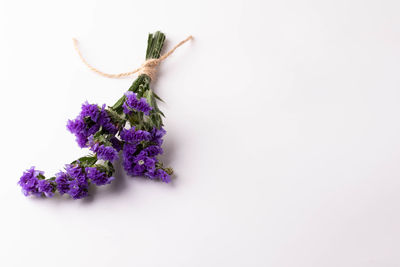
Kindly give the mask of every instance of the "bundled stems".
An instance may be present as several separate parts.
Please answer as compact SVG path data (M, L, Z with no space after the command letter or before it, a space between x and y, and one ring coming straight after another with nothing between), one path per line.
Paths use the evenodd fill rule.
M83 103L81 112L75 120L68 120L67 129L76 136L79 146L89 148L93 153L78 159L66 165L65 170L48 179L44 177L44 172L38 171L33 167L25 172L19 182L25 195L34 195L51 197L57 190L60 194L67 194L76 199L88 196L88 185L92 183L98 185L104 185L110 183L113 179L114 168L113 164L122 152L123 160L123 167L130 176L145 176L152 179L158 179L165 182L169 182L173 171L169 168L165 168L157 156L163 153L161 146L164 132L162 119L163 115L157 104L157 100L161 100L150 87L151 77L145 74L140 74L125 94L111 107L100 106L93 104ZM165 35L158 31L153 34L149 34L146 53L146 60L159 58L165 39Z

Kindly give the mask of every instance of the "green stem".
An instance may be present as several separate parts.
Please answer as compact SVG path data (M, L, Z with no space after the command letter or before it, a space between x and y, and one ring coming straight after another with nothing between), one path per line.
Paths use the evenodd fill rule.
M165 40L165 36L162 32L158 31L153 34L150 33L148 37L148 42L146 53L146 60L153 58L159 58ZM137 93L139 89L140 85L141 85L148 90L151 79L148 75L142 74L136 79L128 90ZM121 114L123 110L122 106L125 100L125 94L112 106L112 109Z
M159 31L158 31L153 34L149 34L148 41L148 45L146 53L146 59L159 58L165 39L165 35Z

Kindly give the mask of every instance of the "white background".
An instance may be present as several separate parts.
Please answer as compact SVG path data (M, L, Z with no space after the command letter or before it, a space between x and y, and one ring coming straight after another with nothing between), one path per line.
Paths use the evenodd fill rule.
M84 1L0 1L0 87L1 107L0 266L317 266L374 266L385 267L400 266L400 125L399 120L400 104L400 1L334 0L328 1ZM124 72L138 67L144 59L148 31L164 30L167 37L166 50L191 34L196 38L179 49L162 64L153 88L167 102L161 106L166 115L165 162L175 168L176 175L171 185L128 176L119 167L113 184L91 191L91 198L75 201L62 196L51 199L25 198L16 184L24 169L34 165L50 176L62 169L63 165L85 154L65 127L67 119L76 117L84 101L112 104L126 91L133 79L107 79L92 73L82 64L73 48L71 38L78 38L82 52L91 64L107 72Z

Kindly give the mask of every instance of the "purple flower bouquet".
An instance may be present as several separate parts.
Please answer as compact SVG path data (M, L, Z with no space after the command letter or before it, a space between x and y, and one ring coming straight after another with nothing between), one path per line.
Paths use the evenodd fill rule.
M76 141L81 148L89 148L91 153L66 165L64 169L51 178L46 178L43 171L39 171L32 167L24 172L18 183L26 196L30 195L51 197L57 192L62 195L66 194L75 199L80 199L88 196L88 188L90 183L100 186L111 183L115 178L113 178L115 161L122 155L122 164L127 174L131 176L143 176L153 179L157 179L166 183L170 182L173 169L164 167L158 156L163 153L161 145L166 132L163 128L162 116L164 116L157 106L157 101L161 100L150 87L151 75L142 72L133 83L126 93L112 106L84 103L78 116L67 123L67 129L76 136ZM160 32L149 34L146 60L158 59L166 36Z

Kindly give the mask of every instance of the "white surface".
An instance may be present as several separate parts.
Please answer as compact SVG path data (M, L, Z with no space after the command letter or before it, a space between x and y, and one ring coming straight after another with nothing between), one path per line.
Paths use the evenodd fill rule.
M333 266L400 266L400 164L400 91L400 1L222 1L161 1L0 1L1 168L2 174L0 201L0 266ZM65 198L39 200L24 198L16 184L23 170L33 165L52 175L73 159L84 154L65 127L67 119L75 117L84 101L112 104L131 85L132 79L113 80L101 77L89 71L79 60L72 46L71 37L77 37L83 53L91 63L106 72L123 72L139 66L144 58L147 33L160 29L166 33L168 49L191 33L196 39L183 47L161 65L158 79L152 87L165 99L166 126L165 161L176 169L176 178L171 185L127 177L119 170L114 184L98 189L88 201L75 201Z

